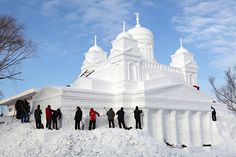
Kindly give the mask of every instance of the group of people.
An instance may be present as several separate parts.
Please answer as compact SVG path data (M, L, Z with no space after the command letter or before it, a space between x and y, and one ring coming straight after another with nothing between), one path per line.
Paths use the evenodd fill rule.
M108 120L109 128L115 128L114 118L116 114L117 116L119 128L129 129L130 128L126 126L124 118L125 113L123 107L120 107L122 108L115 113L113 109L114 108L110 108L106 113ZM96 127L96 116L100 117L100 114L92 108L91 108L89 112L90 121L89 122L89 130L93 129L93 131ZM82 123L82 117L83 113L80 107L78 105L75 115L74 119L75 121L75 130L80 129L80 123ZM139 110L138 106L137 105L134 111L134 116L136 123L136 129L142 129L141 124L141 116L142 110Z
M131 127L126 126L124 117L125 115L124 108L122 107L115 113L112 107L106 113L108 120L109 128L115 128L114 117L117 115L118 122L119 128L130 129ZM45 110L46 116L46 128L50 129L55 129L58 130L58 126L57 121L61 118L62 114L60 110L60 109L55 110L51 109L51 105L48 105ZM16 104L17 115L15 117L20 118L22 123L25 122L29 121L29 112L30 114L29 107L29 102L28 104L26 100L18 100ZM75 130L79 129L80 130L81 129L81 125L80 125L82 122L82 128L83 130L84 125L82 121L83 113L80 107L78 106L74 116L75 126ZM92 108L91 108L89 112L89 128L87 129L91 130L96 128L96 119L97 115L99 118L100 114L99 113ZM40 109L40 105L38 105L36 110L34 111L34 115L37 129L44 128L43 123L42 125L41 118L42 110ZM134 117L136 124L136 129L142 129L141 124L141 118L142 110L140 110L137 105L134 111ZM215 108L211 107L212 111L212 120L216 122L216 113ZM51 128L51 124L52 124L52 128Z
M58 120L60 120L62 115L60 109L55 110L51 109L51 107L52 106L48 105L45 110L46 116L46 128L50 129L54 129L58 130ZM39 129L44 128L43 124L42 123L41 118L42 110L40 109L40 105L37 105L37 109L34 111L34 115L36 124L36 128ZM52 128L51 126L52 123Z
M62 114L60 110L60 109L55 110L51 109L51 107L52 106L48 105L45 110L46 116L46 128L50 129L55 129L58 130L58 125L57 123L58 119L61 119ZM126 126L124 118L125 113L123 107L120 107L122 108L115 113L112 107L106 113L108 119L109 127L110 128L115 128L115 122L114 124L115 119L114 118L116 114L117 116L119 128L130 129ZM75 130L79 129L80 130L81 129L81 125L80 124L82 123L82 130L84 128L82 121L83 113L80 107L78 106L74 116L75 126ZM96 128L96 119L97 115L99 118L100 114L99 113L92 108L91 108L89 112L89 119L90 117L89 124L89 128L87 129L91 130ZM37 109L34 112L34 114L36 126L37 129L45 128L44 127L41 120L42 110L40 109L40 105L37 105ZM138 106L137 105L134 111L134 116L136 123L136 129L142 129L141 124L141 116L142 110L139 110ZM53 124L53 127L51 128L51 123Z
M16 113L16 117L17 119L21 119L21 121L22 123L29 122L30 116L30 107L29 102L25 99L23 100L17 100L15 104Z

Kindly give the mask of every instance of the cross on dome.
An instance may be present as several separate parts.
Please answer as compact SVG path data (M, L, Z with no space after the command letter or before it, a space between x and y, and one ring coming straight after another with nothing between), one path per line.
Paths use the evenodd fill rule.
M123 32L127 31L126 30L126 24L124 20L123 22Z
M182 38L180 38L180 48L183 48L183 45Z
M94 45L98 46L97 45L97 36L95 34L94 39Z
M136 27L140 26L139 19L140 14L137 12L135 13L136 17Z
M101 49L98 45L97 47L97 37L98 36L94 35L94 45L90 48L88 52L93 51L97 51L102 52L103 51L102 48Z

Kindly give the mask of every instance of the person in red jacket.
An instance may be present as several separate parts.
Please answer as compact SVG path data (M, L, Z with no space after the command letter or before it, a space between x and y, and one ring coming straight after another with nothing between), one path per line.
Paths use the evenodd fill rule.
M49 129L51 129L51 126L52 114L54 110L52 110L50 105L49 104L45 110L46 114L46 127Z
M89 125L89 129L90 131L93 127L93 131L96 127L96 115L98 115L98 118L100 116L98 112L97 112L92 108L91 108L89 113L90 119Z

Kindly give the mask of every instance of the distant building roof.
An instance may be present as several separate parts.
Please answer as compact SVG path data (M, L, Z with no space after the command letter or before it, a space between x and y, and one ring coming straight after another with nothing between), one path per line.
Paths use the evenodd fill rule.
M12 105L10 104L15 103L16 100L21 99L27 99L27 98L32 96L38 92L38 89L31 89L27 90L18 94L14 96L12 96L2 100L0 100L0 105Z

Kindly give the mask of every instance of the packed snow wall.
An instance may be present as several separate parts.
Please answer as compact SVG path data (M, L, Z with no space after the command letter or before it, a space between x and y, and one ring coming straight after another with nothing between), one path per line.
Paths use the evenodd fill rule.
M131 95L129 94L123 94L115 95L107 93L101 93L94 91L82 90L67 88L46 87L37 93L33 98L33 104L34 108L39 104L43 112L42 121L45 125L45 109L49 104L54 109L60 108L62 112L62 118L59 122L59 128L69 128L74 129L74 117L77 105L83 110L83 121L86 130L88 129L89 117L89 112L90 108L94 108L101 115L97 119L97 128L101 128L108 127L108 122L106 114L108 109L113 108L115 112L124 106L126 125L135 128L134 111L136 105L143 111L141 118L142 126L151 136L155 137L158 141L163 142L164 138L168 143L176 145L197 146L201 146L204 144L210 144L212 145L217 144L220 139L217 126L212 122L210 106L215 106L218 112L222 109L214 103L206 102L189 101L165 99L155 98L157 99L151 99L142 92ZM115 125L118 127L116 116L115 118Z

